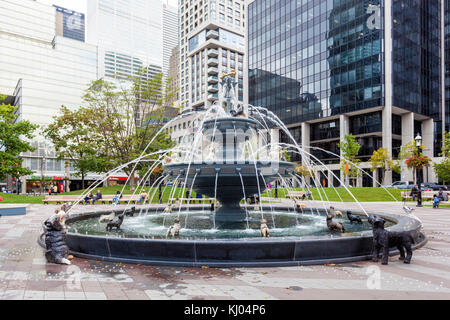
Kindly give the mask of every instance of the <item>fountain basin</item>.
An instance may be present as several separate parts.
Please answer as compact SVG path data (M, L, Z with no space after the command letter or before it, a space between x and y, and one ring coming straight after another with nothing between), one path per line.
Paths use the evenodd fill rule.
M247 198L251 195L262 193L266 189L266 185L276 179L288 177L294 172L295 164L288 162L277 161L271 162L263 162L259 161L238 163L233 161L232 163L194 163L190 164L184 163L167 164L164 168L165 173L182 181L186 181L187 191L191 187L196 192L218 200L221 205L220 209L216 211L215 218L217 222L233 222L244 221L246 217L246 212L241 208L239 204L242 199Z
M251 266L255 267L274 266L291 266L349 262L370 259L372 248L372 233L369 229L358 233L348 235L336 234L300 237L264 238L183 240L124 238L117 236L107 236L89 235L67 232L67 242L72 254L78 257L108 261L140 264L197 267L203 266L218 267L236 267ZM414 249L421 247L426 243L427 239L420 231L421 225L418 221L409 217L389 214L369 213L378 215L393 223L388 229L394 231L410 231L415 239ZM77 221L97 217L108 212L90 213L71 217L67 222L68 225ZM399 254L395 248L391 248L390 255Z

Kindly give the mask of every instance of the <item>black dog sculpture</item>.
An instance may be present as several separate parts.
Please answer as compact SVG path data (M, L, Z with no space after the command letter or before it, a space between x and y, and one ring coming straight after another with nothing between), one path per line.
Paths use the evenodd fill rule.
M107 231L111 231L113 229L111 228L116 228L118 230L120 229L121 225L123 222L124 218L124 214L121 214L115 219L107 224L106 229Z
M411 247L414 243L414 239L412 235L408 232L391 232L384 229L385 220L380 217L376 216L371 216L368 220L372 226L373 232L373 255L372 259L374 262L378 262L378 260L380 249L382 249L382 265L388 265L389 249L391 247L396 247L400 251L400 255L399 259L404 261L405 264L410 264L412 256L412 251ZM405 250L406 252L406 258L405 255Z
M345 228L342 223L338 222L335 222L331 219L333 219L333 217L329 215L327 215L326 221L329 231L338 231L342 233L344 233L346 232Z
M136 207L132 207L131 209L126 211L125 214L127 216L134 217L134 215L136 211Z
M353 215L351 211L347 211L347 216L351 224L356 223L361 224L363 223L360 216L354 215Z
M45 255L46 258L49 263L64 264L70 265L71 263L69 259L69 249L66 243L66 233L65 222L66 216L64 212L59 213L58 210L55 215L52 216L44 222L43 226L45 237L46 252Z

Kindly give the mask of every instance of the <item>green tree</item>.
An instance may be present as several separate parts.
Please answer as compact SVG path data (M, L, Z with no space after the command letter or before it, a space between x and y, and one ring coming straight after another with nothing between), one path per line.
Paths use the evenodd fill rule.
M360 175L360 171L358 167L361 161L360 159L356 158L359 152L361 146L356 140L354 135L350 134L344 137L344 140L339 143L338 146L341 150L343 159L340 160L341 166L341 170L345 172L347 177L355 179Z
M418 154L419 149L416 145L416 140L412 140L410 141L404 145L402 145L399 153L398 158L402 164L403 163L409 162L411 162L407 160L410 159L414 157ZM415 169L413 173L414 177L414 183L416 183L416 173ZM423 151L426 147L423 143L420 147ZM401 166L401 170L403 170L404 166ZM409 164L409 166L407 165L408 168L412 168Z
M445 183L450 183L450 133L447 131L444 135L442 145L442 153L439 155L445 158L439 163L434 163L433 166L435 170L438 177Z
M34 151L34 149L26 139L31 140L34 136L34 131L39 127L25 120L18 121L17 107L1 102L0 107L0 180L4 180L7 175L16 178L34 173L32 171L22 167L22 160L19 154L30 151ZM0 95L0 101L4 100L6 97Z
M446 157L444 160L439 163L434 163L433 166L438 177L445 183L450 183L450 157Z
M400 160L404 161L412 157L418 153L419 149L416 145L416 144L415 140L411 140L411 141L402 146L401 147L398 157ZM421 150L423 150L427 147L426 146L422 144L420 147Z
M174 144L168 135L164 132L158 132L167 114L167 108L163 107L173 94L167 86L169 80L164 80L163 75L159 74L147 80L142 74L130 79L132 83L131 87L118 87L114 83L103 80L92 81L83 98L87 105L86 107L90 110L93 124L92 130L101 137L102 145L101 149L102 153L107 160L106 165L108 170L131 161L139 157L144 150L149 153L172 147ZM143 172L143 167L148 167L145 162L135 167L134 162L122 169L130 177L130 184L133 189L135 172ZM154 138L153 143L148 147L148 143ZM156 159L158 155L151 158Z
M73 164L77 175L81 176L83 190L85 187L85 178L88 172L104 172L106 165L106 159L99 153L102 143L102 138L93 128L95 125L92 120L91 110L84 108L79 108L78 110L72 111L63 105L60 110L61 115L53 117L53 122L44 129L43 133L53 144L59 160L70 160Z
M446 132L444 135L442 143L442 147L440 156L448 158L450 157L450 132Z
M387 171L391 171L391 170L395 172L400 173L400 167L399 163L393 160L388 151L386 148L378 148L380 149L374 151L369 161L370 161L371 165L371 170L372 172L378 169L380 167L383 172L383 179L382 184L384 184L385 178L385 172Z

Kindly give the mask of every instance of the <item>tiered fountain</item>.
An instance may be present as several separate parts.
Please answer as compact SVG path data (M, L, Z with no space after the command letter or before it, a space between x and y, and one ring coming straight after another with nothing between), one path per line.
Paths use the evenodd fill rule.
M364 224L351 224L344 218L339 220L346 225L347 233L333 233L328 231L324 217L329 213L330 204L320 183L314 176L314 166L325 166L318 159L296 143L283 123L267 109L249 106L239 106L234 96L235 77L232 73L222 76L222 93L219 103L197 115L201 130L197 132L193 143L157 152L160 158L150 166L147 174L143 176L137 190L143 189L152 172L159 166L164 166L164 175L152 183L149 204L128 203L126 207L114 206L106 211L86 212L75 205L70 212L70 218L67 222L69 230L67 237L68 245L75 256L105 260L135 263L192 266L279 266L341 262L365 259L371 256L372 240L371 227L366 218L373 213L387 218L389 228L393 230L408 230L415 236L417 248L425 243L425 237L420 232L421 222L413 216L387 214L380 212L367 212L347 188L335 189L336 193L349 192L360 208L351 212L362 216ZM305 201L300 209L290 200L263 198L264 190L276 180L285 189L290 190L294 185L308 191L315 187L317 199ZM121 215L132 207L138 208L134 217L126 217L119 231L106 231L104 224L99 223L99 216L113 211ZM214 206L188 203L177 203L170 212L163 212L166 208L184 195L186 191L195 192L217 200ZM286 150L301 155L305 166L311 173L310 177L299 176L295 171L295 164L281 160ZM280 144L266 138L273 124L292 138L292 144ZM164 185L166 189L170 182L172 186L168 204L152 204L158 189ZM176 217L181 224L180 237L176 239L165 239L166 229L172 224ZM271 238L261 238L259 227L262 219L266 220L271 232ZM247 204L247 198L256 195L262 200L257 206ZM108 178L120 171L121 166L105 175L91 190ZM133 163L139 163L149 155L144 154ZM177 118L165 125L161 130L168 128ZM345 202L340 206L345 210Z

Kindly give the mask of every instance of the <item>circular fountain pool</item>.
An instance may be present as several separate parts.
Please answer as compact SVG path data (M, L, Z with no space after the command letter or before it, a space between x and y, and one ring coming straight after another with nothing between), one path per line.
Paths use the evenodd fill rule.
M262 213L249 211L249 220L239 225L221 226L213 230L214 220L199 207L189 207L189 214L184 207L179 215L181 226L181 237L176 239L165 239L165 231L179 213L165 214L161 213L162 207L158 209L153 207L142 214L137 213L135 217L126 217L120 231L105 232L105 224L98 224L99 216L110 212L96 212L73 215L66 221L68 228L67 243L74 256L116 262L158 265L228 267L257 266L290 266L347 262L370 259L372 247L372 231L363 212L353 212L362 216L363 225L352 225L344 218L335 220L344 222L347 233L336 233L327 231L324 211L320 208L312 209L310 213L300 214L294 213L290 207L278 207L273 211L263 212L271 231L271 238L261 238L259 228ZM426 238L420 231L421 225L418 220L402 215L371 213L384 217L387 221L388 229L392 231L409 231L415 239L414 249L426 244ZM399 254L393 247L390 255ZM118 209L117 214L124 212Z
M138 214L134 217L126 217L119 231L114 230L107 233L104 223L99 223L98 216L73 222L68 225L68 231L73 233L126 238L161 239L165 239L167 229L174 223L174 219L179 217L181 228L179 239L190 240L215 239L245 239L260 238L260 222L262 218L266 219L272 238L297 238L309 236L359 236L361 232L371 230L371 226L364 217L363 224L350 224L347 219L333 219L343 223L347 233L332 233L328 231L325 218L326 214L323 209L309 210L302 215L292 211L278 209L277 211L270 211L263 213L256 211L248 211L248 219L243 222L218 224L213 218L211 213L206 213L202 211L182 211L179 215L176 209L172 214L150 213ZM392 226L393 222L387 222L386 227Z

